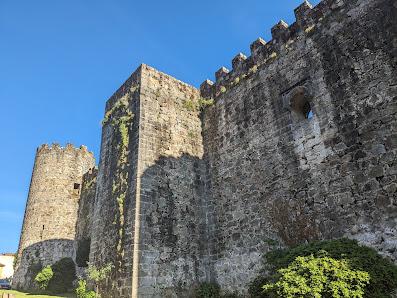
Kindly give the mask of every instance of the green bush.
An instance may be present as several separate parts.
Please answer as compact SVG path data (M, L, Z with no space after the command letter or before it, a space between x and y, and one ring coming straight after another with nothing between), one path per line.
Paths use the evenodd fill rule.
M262 285L269 282L275 282L279 277L277 274L267 275L263 272L276 272L282 268L287 268L298 256L306 257L310 256L319 257L321 249L327 251L329 257L338 260L347 259L351 269L368 272L370 276L370 283L364 289L364 298L391 298L391 293L397 286L397 266L393 265L389 260L385 259L372 248L365 246L360 246L356 240L344 238L336 240L314 241L294 248L280 249L276 249L267 253L263 257L265 265L261 275L250 284L249 291L252 297L270 297L266 294L261 292L260 282L264 282Z
M35 279L39 284L41 289L49 291L53 293L63 293L67 291L72 286L72 282L76 279L75 262L70 258L63 258L56 262L52 266L48 265L47 267L43 269L41 273L37 274Z
M89 237L85 237L81 239L80 239L77 244L76 257L76 262L77 266L82 267L86 267L88 266L87 263L89 260L90 248L91 240Z
M76 279L75 262L70 258L63 258L51 265L54 274L48 286L48 290L54 293L62 293L67 291L72 286L72 282Z
M77 298L95 298L96 296L96 294L94 291L90 291L86 289L86 280L79 280L78 283L79 286L78 287L76 290L77 296ZM97 297L101 297L98 293L98 295Z
M220 285L215 282L203 282L196 290L196 297L199 298L219 298L220 296Z
M264 285L269 282L270 278L262 276L257 276L249 285L248 292L250 296L250 297L255 298L269 297L269 295L267 293L263 292L263 285Z
M270 294L270 297L281 297L285 298L302 297L313 297L317 298L324 297L332 297L336 298L343 297L363 297L364 291L364 287L369 283L370 277L368 273L363 271L351 269L348 261L344 259L340 261L329 257L325 251L321 251L319 257L310 256L306 257L297 257L287 268L279 270L280 278L274 283L270 283L263 286L264 291Z
M38 273L35 279L38 283L41 290L46 290L47 287L50 281L53 276L53 271L50 265L48 265L41 271L43 272Z

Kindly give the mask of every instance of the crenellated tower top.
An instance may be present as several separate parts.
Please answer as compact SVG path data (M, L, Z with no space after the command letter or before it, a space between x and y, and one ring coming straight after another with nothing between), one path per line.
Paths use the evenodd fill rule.
M58 144L60 143L52 143L52 144L51 148L48 143L45 143L43 144L37 148L37 153L46 153L57 150L58 151L69 152L73 151L74 152L80 153L84 153L86 152L92 155L93 155L93 152L91 151L87 151L87 146L83 145L82 144L79 148L75 148L75 145L72 143L67 143L65 147L62 147Z
M215 83L207 79L200 85L201 95L207 98L214 97L220 93L223 87L228 88L235 80L252 72L252 69L261 65L267 60L272 59L276 56L280 56L287 43L292 40L299 38L304 38L308 32L317 26L321 26L323 20L336 11L341 11L347 6L353 4L339 0L324 0L314 7L306 0L294 10L296 21L289 26L282 20L271 28L272 41L267 42L260 37L250 45L251 56L247 57L241 53L237 54L232 60L232 69L230 72L226 67L222 67L214 73L216 79Z

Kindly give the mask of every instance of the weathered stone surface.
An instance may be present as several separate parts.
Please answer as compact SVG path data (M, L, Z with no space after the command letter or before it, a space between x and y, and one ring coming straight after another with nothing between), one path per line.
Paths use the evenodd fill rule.
M51 264L61 258L74 255L74 241L76 233L76 224L78 217L79 201L82 189L83 175L95 167L95 159L92 152L87 152L87 147L74 148L74 144L68 143L66 147L60 147L58 143L53 143L51 149L48 144L38 147L35 160L23 224L18 252L18 257L22 260L17 268L14 281L20 289L27 289L31 284L29 280L23 277L32 261L32 257L27 257L37 254L41 256L42 263L46 265ZM53 249L54 253L50 254Z
M20 258L20 263L14 275L13 282L13 288L25 290L28 289L34 289L39 290L38 284L36 283L34 279L38 272L33 270L39 268L44 268L48 265L51 265L57 261L65 257L75 258L75 243L73 240L59 239L55 239L51 240L46 240L35 243L23 249Z
M161 72L142 64L106 103L96 189L88 187L96 174L96 169L85 176L78 215L72 220L76 225L76 233L65 239L77 239L89 233L92 237L90 262L99 267L112 263L117 267L101 286L103 297L189 297L198 282L214 280L225 290L244 293L261 266L261 255L270 248L262 239L271 238L292 246L315 238L330 239L342 237L357 238L360 243L374 247L393 262L397 262L397 219L396 166L397 104L397 6L393 0L353 1L324 0L314 8L306 1L294 11L298 21L289 26L281 22L272 29L273 39L267 43L259 39L251 45L251 58L239 54L233 60L233 70L222 68L216 72L216 82L205 81L198 90ZM215 100L215 107L199 108L199 96ZM46 145L39 150L62 150L56 146L51 149Z

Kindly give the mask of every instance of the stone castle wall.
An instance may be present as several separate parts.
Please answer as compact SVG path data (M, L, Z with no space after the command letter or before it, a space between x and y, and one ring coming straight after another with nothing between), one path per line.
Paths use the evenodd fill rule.
M50 149L47 143L38 148L36 156L26 208L19 249L20 253L26 247L35 243L51 239L74 239L75 235L75 225L77 217L78 205L78 200L80 196L82 180L83 175L96 165L92 152L87 152L87 148L83 146L79 149L70 144L63 148L54 142Z
M27 247L22 251L19 265L13 276L13 288L21 290L39 290L39 286L35 280L36 275L44 268L48 265L52 265L57 261L63 258L67 257L75 259L75 243L73 240L61 239L54 239L52 240L47 240L35 243Z
M92 231L92 219L94 211L94 203L95 199L98 169L97 167L91 169L83 175L81 191L78 208L78 213L76 222L76 226L75 241L86 237L90 238Z
M40 258L51 249L58 249L60 255L75 256L75 240L91 235L90 262L100 268L112 263L115 267L108 279L100 285L103 297L190 297L195 286L204 281L217 281L225 290L244 293L261 266L261 254L271 249L264 239L276 239L283 245L295 245L318 238L329 239L343 237L357 238L362 243L373 247L396 263L397 257L396 217L397 93L397 7L394 0L324 0L314 8L306 1L295 10L296 22L289 27L282 21L272 28L272 40L267 43L260 38L251 44L251 57L239 53L232 61L232 72L223 67L215 73L216 82L206 81L197 89L143 64L131 76L106 103L98 170L94 169L94 160L84 150L43 146L38 149L26 211L20 246L24 251L20 268L27 272L30 264L27 258L37 253ZM200 96L214 100L215 104L201 111L197 106ZM62 235L66 245L51 239L54 235ZM75 183L82 185L81 193L73 187ZM52 227L50 219L60 219Z
M92 152L88 152L86 147L74 148L74 144L68 143L66 147L60 147L58 143L53 143L51 149L48 144L38 147L36 155L23 224L18 252L18 258L20 258L20 263L17 270L16 277L25 275L22 272L28 267L30 263L26 263L28 256L32 255L32 250L34 250L34 254L49 256L54 243L59 240L60 246L67 242L66 251L70 251L69 245L75 240L76 224L78 214L79 200L81 192L82 176L95 166L95 159ZM28 285L22 279L15 278L20 288L25 289ZM56 257L63 257L68 255L68 253L59 253L48 259L57 261ZM51 243L50 247L46 248L47 243Z
M215 96L216 108L207 110L203 122L204 150L208 156L218 223L215 227L217 258L214 263L214 271L220 284L231 291L244 289L256 275L261 264L259 256L269 248L263 239L270 238L292 245L318 237L328 239L346 236L359 239L361 243L374 247L393 260L397 260L395 248L397 244L396 229L397 224L396 163L397 76L396 65L396 7L394 1L324 1L311 11L306 3L298 9L297 18L302 8L307 9L306 19L300 19L288 29L282 26L282 33L272 30L273 40L267 45L262 41L251 46L252 56L236 65L230 74L223 69L217 72L217 82L213 85L207 80L202 86L202 94L207 97ZM314 116L306 120L307 103ZM245 63L257 62L244 72Z
M99 172L98 188L102 201L96 203L95 221L100 220L101 228L94 233L102 236L120 206L114 203L120 194L111 190L114 184L111 177L118 167L130 175L122 212L127 215L123 229L124 237L119 247L120 224L113 223L115 233L97 238L104 241L90 257L97 260L115 261L109 250L123 251L118 276L109 278L106 295L142 297L189 296L193 286L204 280L215 280L230 291L246 291L247 285L259 272L261 254L269 249L264 238L276 239L288 246L318 238L356 237L363 243L374 247L395 261L395 211L396 205L395 140L395 51L395 7L392 1L323 1L313 9L306 1L294 11L298 20L289 27L282 21L272 28L273 40L267 43L260 38L251 45L252 57L239 54L232 61L233 68L231 72L223 68L216 72L216 84L206 80L201 86L201 95L207 99L214 98L216 107L207 107L202 115L188 106L199 97L197 90L143 64L108 102L105 117L115 104L135 91L130 107L135 116L129 135L127 166L117 161L121 156L115 149L119 132L116 126L104 125Z
M196 105L200 95L199 90L145 65L142 72L141 103L138 173L140 209L139 227L138 275L136 284L138 296L153 297L160 296L183 295L196 281L205 278L204 256L205 252L205 219L203 207L204 182L202 178L204 171L201 123Z
M90 262L100 269L110 263L117 266L110 279L105 282L102 287L108 297L127 297L131 294L133 265L135 224L136 186L139 137L140 101L141 75L141 66L131 76L107 102L103 124L100 157L98 168L97 185L94 206L91 240ZM120 125L116 121L122 117L130 117L131 122L123 133L120 132ZM131 112L134 116L127 116ZM121 105L121 101L126 104Z
M107 103L103 132L94 217L93 242L91 256L92 261L99 266L111 262L117 264L117 272L108 283L106 295L127 296L133 291L139 291L139 295L154 295L163 291L173 291L177 288L184 289L205 274L200 257L204 254L203 241L204 230L200 223L203 219L201 207L204 182L200 180L204 169L202 160L203 152L201 136L201 123L196 108L186 109L187 103L194 106L197 102L200 94L198 90L154 69L142 64ZM121 153L119 128L114 121L126 114L115 115L116 103L128 99L129 109L134 115L132 123L128 131L128 143L125 149L125 156ZM125 178L126 183L121 192L119 186ZM124 198L122 205L118 201L120 197ZM123 216L122 223L119 216Z

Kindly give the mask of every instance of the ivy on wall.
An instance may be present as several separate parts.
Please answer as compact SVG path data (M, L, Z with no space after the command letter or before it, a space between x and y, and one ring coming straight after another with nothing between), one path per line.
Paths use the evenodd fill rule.
M134 117L130 107L130 103L133 99L133 95L135 91L139 90L139 84L137 86L130 88L130 93L122 97L106 115L103 124L110 122L113 128L116 142L115 146L117 161L116 169L112 184L112 196L116 200L118 207L118 212L115 216L113 224L118 226L117 244L118 270L121 272L122 261L124 257L124 249L122 248L122 244L124 233L125 218L124 211L124 203L128 187L127 178L128 180L127 158L129 151L130 132L132 128L132 121Z

